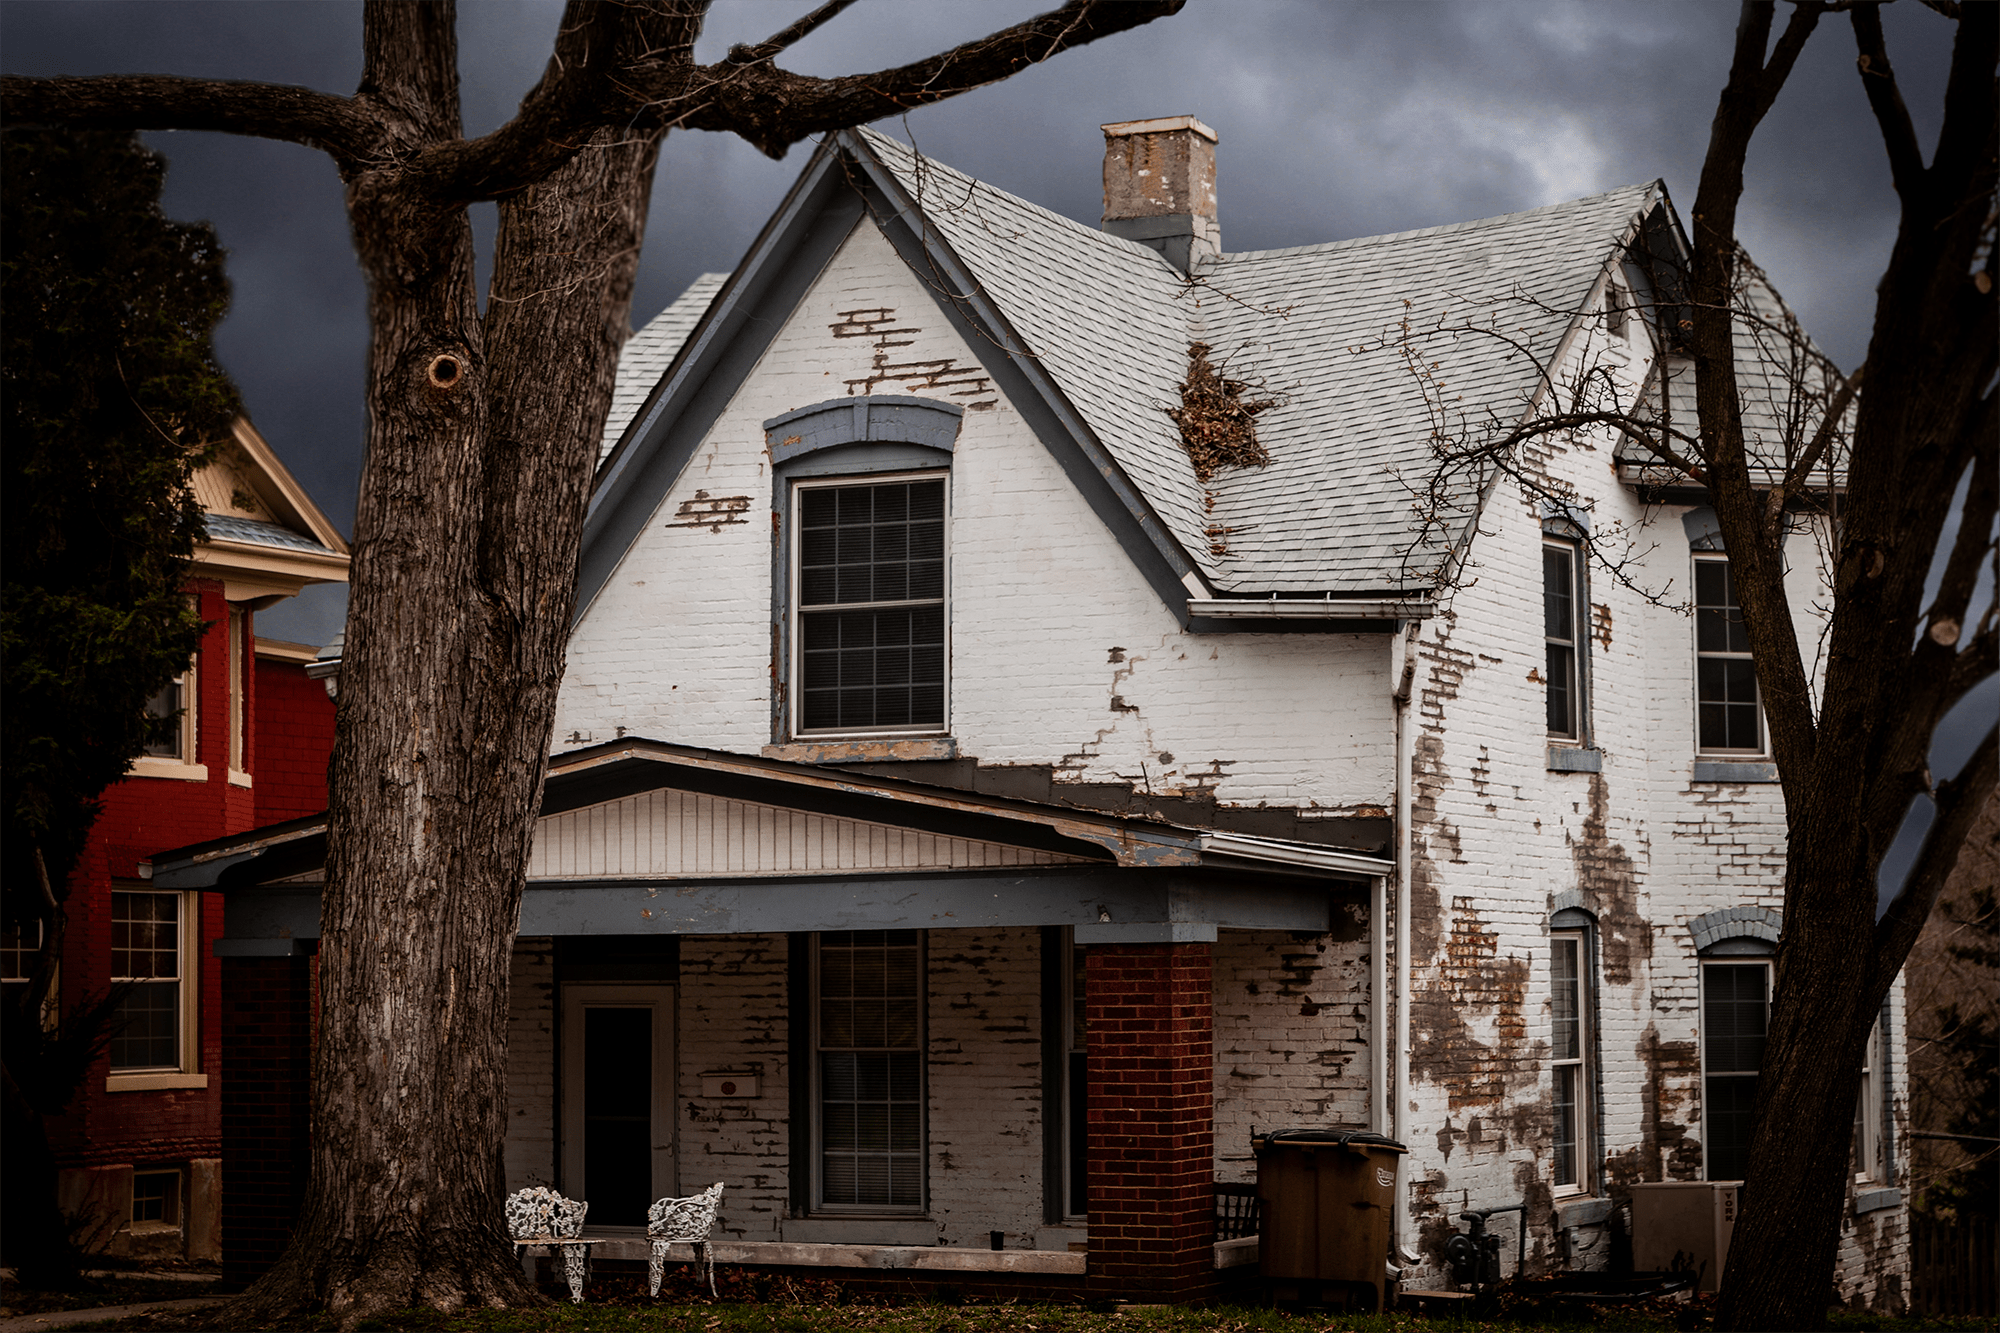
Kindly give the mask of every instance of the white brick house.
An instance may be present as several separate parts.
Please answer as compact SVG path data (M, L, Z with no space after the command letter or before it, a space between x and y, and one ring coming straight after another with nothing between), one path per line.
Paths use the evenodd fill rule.
M1478 222L1277 252L1220 251L1211 131L1180 118L1108 127L1105 229L1084 228L858 130L829 139L734 275L706 277L629 345L591 511L553 769L516 950L508 1176L586 1196L612 1226L646 1198L725 1181L726 1260L1007 1273L1129 1297L1203 1298L1255 1249L1215 1243L1212 1184L1253 1180L1252 1128L1350 1126L1406 1143L1390 1255L1407 1286L1444 1286L1443 1247L1462 1210L1524 1205L1528 1270L1609 1267L1652 1240L1628 1213L1634 1185L1739 1174L1782 891L1785 826L1750 679L1728 633L1726 563L1705 510L1588 434L1537 445L1512 476L1467 475L1419 514L1440 413L1519 419L1542 383L1523 346L1602 371L1630 403L1662 370L1644 254L1667 260L1679 226L1659 184ZM1893 1303L1907 1260L1899 1192L1902 1019L1892 1002L1859 1123L1845 1290ZM226 889L233 952L277 954L318 933L310 830L161 860L155 878ZM1175 420L1197 345L1257 413L1256 449L1203 476ZM1630 535L1629 583L1591 566L1585 537ZM1812 607L1819 555L1810 528L1794 539L1795 606Z

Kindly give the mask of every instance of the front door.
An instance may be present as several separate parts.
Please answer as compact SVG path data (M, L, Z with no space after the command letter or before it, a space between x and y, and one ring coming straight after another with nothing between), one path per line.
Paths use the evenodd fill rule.
M671 986L651 984L574 984L563 987L562 1076L563 1193L588 1202L587 1226L592 1231L645 1227L647 1210L653 1201L677 1192L673 1106L674 992Z

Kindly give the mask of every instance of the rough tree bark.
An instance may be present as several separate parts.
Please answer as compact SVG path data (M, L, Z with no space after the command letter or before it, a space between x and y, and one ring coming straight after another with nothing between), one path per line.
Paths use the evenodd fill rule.
M453 6L370 0L364 11L364 79L351 99L299 89L156 76L4 81L9 120L146 128L204 128L286 139L325 148L338 163L370 302L369 441L359 500L332 790L320 957L321 1019L314 1071L312 1173L294 1240L277 1265L222 1317L256 1327L322 1305L349 1327L384 1309L535 1302L503 1237L500 1213L508 969L570 622L584 508L623 338L660 140L671 127L734 131L774 157L802 138L954 96L1070 48L1177 11L1182 0L1117 5L1083 0L909 66L831 80L788 74L772 59L854 1L831 0L767 41L704 67L692 58L707 0L570 0L547 73L507 125L476 141L461 138ZM498 199L501 217L487 312L478 309L468 203Z
M1990 730L1957 780L1933 783L1926 756L1943 714L1997 666L1993 611L1973 630L1964 623L1995 512L1994 389L1995 5L1934 5L1958 21L1942 131L1927 167L1893 78L1874 5L1852 7L1861 78L1884 135L1901 210L1899 233L1879 296L1834 535L1834 603L1818 710L1783 581L1787 494L1810 483L1790 476L1775 488L1753 486L1737 390L1732 309L1740 255L1734 228L1750 140L1827 5L1799 4L1773 46L1773 5L1745 3L1730 76L1720 100L1691 218L1691 315L1701 458L1746 622L1788 817L1786 903L1749 1173L1718 1310L1718 1328L1782 1329L1823 1327L1851 1175L1848 1147L1864 1049L1876 1017L1995 778L1995 734ZM1906 884L1878 922L1877 871L1915 796L1933 799L1937 814ZM1957 486L1968 485L1961 525L1935 596L1925 605L1925 584Z

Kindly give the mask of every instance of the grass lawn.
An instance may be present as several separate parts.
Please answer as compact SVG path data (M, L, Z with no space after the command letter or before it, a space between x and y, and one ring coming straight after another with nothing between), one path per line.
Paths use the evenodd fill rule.
M828 1333L875 1329L885 1333L1266 1333L1420 1333L1489 1330L1499 1333L1529 1333L1533 1330L1704 1330L1711 1326L1712 1298L1627 1307L1529 1308L1505 1303L1470 1316L1429 1318L1400 1310L1381 1316L1231 1307L1192 1309L1153 1307L1109 1311L1062 1305L848 1301L833 1282L729 1281L721 1301L685 1289L651 1300L637 1278L593 1278L585 1304L575 1307L564 1298L544 1307L508 1311L404 1312L359 1326L402 1333L759 1333ZM1836 1311L1829 1322L1838 1333L1991 1327L1990 1321L1974 1319L1929 1321ZM137 1316L113 1322L73 1324L68 1328L146 1331L226 1329L214 1311ZM297 1326L303 1329L334 1329L331 1318ZM183 1285L164 1299L196 1294Z

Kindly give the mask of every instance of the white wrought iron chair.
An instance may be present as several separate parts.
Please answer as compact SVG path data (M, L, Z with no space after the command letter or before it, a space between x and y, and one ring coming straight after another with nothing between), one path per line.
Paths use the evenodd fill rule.
M510 1195L505 1202L506 1223L518 1258L530 1247L542 1246L561 1253L573 1303L580 1303L591 1241L580 1239L588 1203L569 1199L546 1187L530 1187Z
M718 1181L697 1195L678 1198L670 1197L657 1200L648 1211L648 1237L650 1242L649 1279L651 1295L657 1298L662 1281L664 1261L670 1245L677 1242L690 1244L710 1287L712 1296L716 1295L713 1254L710 1237L718 1215L724 1184Z

